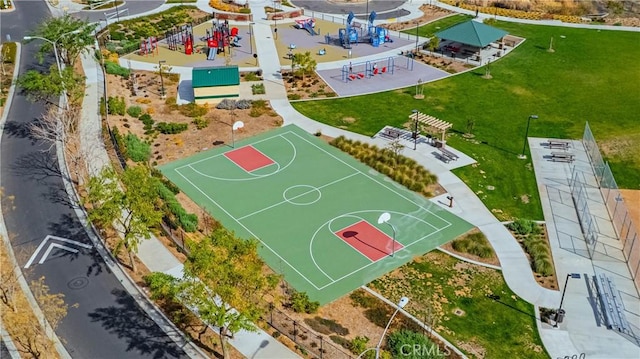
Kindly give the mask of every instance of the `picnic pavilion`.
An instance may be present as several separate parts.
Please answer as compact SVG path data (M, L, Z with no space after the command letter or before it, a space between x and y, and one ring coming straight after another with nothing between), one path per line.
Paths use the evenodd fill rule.
M516 44L510 39L505 39L509 32L473 20L456 25L434 34L440 39L440 46L439 50L442 54L456 58L465 59L483 64L483 60L490 60L502 56L507 46L513 46Z
M447 129L451 128L452 124L448 122L439 119L430 115L425 114L420 112L411 113L409 116L410 119L414 121L435 130L435 132L441 132L441 143L444 144L445 142L445 136Z

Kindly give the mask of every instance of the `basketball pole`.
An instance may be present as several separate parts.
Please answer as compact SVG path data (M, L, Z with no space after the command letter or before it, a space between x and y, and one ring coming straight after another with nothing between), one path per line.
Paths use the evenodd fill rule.
M391 217L390 213L386 212L384 212L379 216L378 220L378 224L382 224L383 223L388 224L391 228L393 233L392 244L392 252L391 256L393 257L395 254L396 233L396 228L389 221Z

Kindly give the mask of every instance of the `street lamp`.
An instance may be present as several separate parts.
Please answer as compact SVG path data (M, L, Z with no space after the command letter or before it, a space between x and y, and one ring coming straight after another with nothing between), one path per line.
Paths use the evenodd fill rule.
M25 36L22 38L26 41L37 39L50 43L53 47L56 64L59 75L62 83L63 89L63 95L66 109L68 109L68 101L67 96L66 89L64 85L64 81L62 81L62 64L61 64L57 49L57 42L65 36L82 32L82 29L77 29L70 32L64 33L59 36L55 41L53 41L47 38L38 36Z
M410 298L402 296L397 305L397 307L395 311L388 322L385 328L378 344L375 348L370 348L362 352L356 359L361 357L367 352L371 350L375 350L376 352L375 358L378 359L380 355L380 348L387 331L394 318L400 309L405 307L408 303Z
M379 216L378 220L378 224L382 224L385 223L389 225L392 229L393 233L392 244L392 252L391 256L393 257L395 254L396 233L396 231L395 227L389 222L389 221L391 217L390 213L386 212L384 212Z
M252 22L249 24L250 46L250 53L253 54L252 39L253 34L252 27L252 26L256 23Z
M237 121L233 123L232 128L232 147L235 148L235 143L234 132L239 129L244 127L244 123L241 121Z
M524 140L523 147L521 155L518 156L519 159L526 159L525 151L527 140L529 127L530 125L530 120L533 119L538 119L538 116L536 115L530 115L528 118L526 130Z
M368 16L369 14L369 0L366 0L366 11L365 16ZM368 20L368 17L367 18Z
M570 278L576 279L580 279L581 277L579 273L569 273L566 278L561 299L560 305L558 311L556 312L555 321L554 327L558 328L558 323L563 321L564 316L565 312L562 308L562 306L568 282Z
M161 88L160 90L161 98L165 98L165 91L163 79L162 64L166 64L166 60L161 60L158 62L159 66L159 71L161 82Z

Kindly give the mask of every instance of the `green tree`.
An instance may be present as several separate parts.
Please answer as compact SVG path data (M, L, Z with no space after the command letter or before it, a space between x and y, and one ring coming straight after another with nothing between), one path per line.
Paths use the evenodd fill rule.
M47 19L36 27L36 29L29 35L45 38L56 44L59 60L66 65L72 67L81 52L86 50L88 46L93 45L95 41L92 31L94 27L90 25L88 21L78 19L68 14L61 17L52 17ZM28 41L40 41L42 42L37 55L42 62L44 57L53 51L54 47L52 43L36 39Z
M429 41L426 46L427 48L430 52L434 52L439 48L440 44L440 39L436 36L434 36L430 38Z
M240 330L256 330L255 323L265 311L265 302L262 298L276 288L279 278L275 275L265 275L263 271L264 264L257 252L257 240L244 240L222 227L218 227L208 238L197 243L190 243L190 253L184 265L184 276L179 280L163 274L155 273L145 278L150 287L153 298L171 298L197 312L204 325L199 335L204 334L210 325L217 328L224 358L229 358L227 340Z
M293 57L293 63L298 67L297 74L301 75L302 79L305 80L305 75L309 75L313 73L317 67L317 63L312 57L310 52L306 51L308 52L302 53L296 53Z
M102 171L101 175L90 179L88 185L88 193L87 200L92 207L89 211L89 219L105 227L111 225L121 234L121 238L113 251L117 254L124 247L129 256L131 268L136 271L133 253L137 251L141 238L150 239L150 228L157 226L162 220L162 213L156 210L155 204L158 198L155 184L156 179L151 177L147 167L141 165L127 168L119 178L113 169L108 168ZM121 180L121 187L117 180Z
M84 89L83 85L84 77L74 73L73 68L68 67L63 70L61 77L55 65L51 65L49 73L42 73L36 70L30 70L17 78L17 85L23 89L27 94L28 98L32 101L47 101L52 97L60 97L66 89L69 100L72 104L77 102L84 97Z

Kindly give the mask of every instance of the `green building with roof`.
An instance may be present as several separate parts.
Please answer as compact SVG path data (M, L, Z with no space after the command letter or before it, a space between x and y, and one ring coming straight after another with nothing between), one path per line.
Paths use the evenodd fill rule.
M240 79L238 66L224 66L201 68L192 68L192 85L194 93L194 100L196 104L205 104L203 103L216 104L226 98L230 98L239 97L239 89Z

